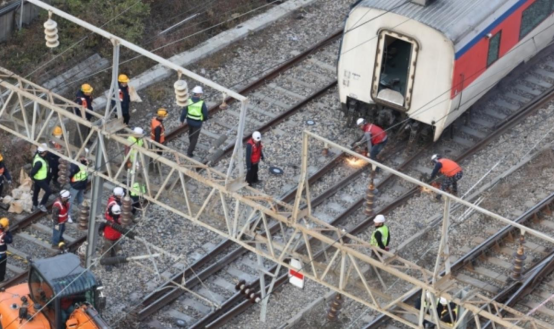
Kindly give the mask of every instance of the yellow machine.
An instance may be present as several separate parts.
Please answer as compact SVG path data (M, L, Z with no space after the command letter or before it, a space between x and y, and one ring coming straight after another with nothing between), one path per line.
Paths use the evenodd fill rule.
M97 310L106 303L101 291L102 289L91 272L81 267L79 259L75 254L66 253L54 257L31 262L28 283L2 289L0 293L0 322L3 329L105 329L109 328L105 321L101 318Z

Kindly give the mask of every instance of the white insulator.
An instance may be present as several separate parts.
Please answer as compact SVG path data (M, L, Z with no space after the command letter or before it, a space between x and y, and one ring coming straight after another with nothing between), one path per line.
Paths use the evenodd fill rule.
M185 80L179 80L174 83L174 87L176 98L176 104L180 106L187 106L189 97L188 86Z
M44 31L45 35L46 45L49 48L54 48L58 46L59 46L58 35L57 24L54 20L50 19L48 19L43 25L45 29Z

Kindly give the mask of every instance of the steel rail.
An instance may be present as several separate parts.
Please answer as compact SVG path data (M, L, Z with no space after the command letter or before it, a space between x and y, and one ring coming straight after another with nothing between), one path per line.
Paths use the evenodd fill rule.
M527 104L519 111L509 116L499 125L497 125L497 129L484 139L469 149L461 156L457 160L458 162L471 156L485 147L497 137L511 128L549 102L554 98L554 87L550 88L540 95L536 97ZM388 316L381 314L365 326L363 327L366 329L374 329L381 323L388 319ZM408 198L420 190L416 187L399 199L399 200ZM403 302L409 301L418 295L419 291L414 294L404 299ZM476 249L479 248L481 252L485 245L489 244L488 240L479 245ZM360 224L358 232L369 225L367 224ZM498 237L494 238L490 237L491 241L496 241ZM454 271L456 263L451 266ZM472 250L468 254L473 252L477 253L477 251ZM461 257L458 261L462 261Z
M257 88L264 85L267 81L276 77L284 71L292 67L303 60L315 51L327 45L342 35L342 31L338 30L319 42L240 90L240 94L248 93ZM173 288L167 285L163 285L157 290L145 297L142 304L145 308L138 312L138 317L142 320L183 294L182 290ZM181 283L183 278L191 278L203 268L211 262L219 254L233 245L232 240L225 240L205 256L186 269L181 273L174 276L167 283L175 282ZM262 126L258 129L265 131L301 109L307 103L322 95L336 84L336 81L322 88L307 98ZM335 167L338 163L341 157L337 157L309 178L309 182L314 183ZM189 126L185 124L170 132L166 137L167 142L175 139L186 131ZM226 264L217 262L204 269L201 274L207 277L223 267ZM221 259L229 262L237 258L243 253L248 252L243 248L237 248ZM285 202L289 202L294 199L296 192L296 188L281 199ZM209 109L210 114L214 114L221 110L220 103ZM227 98L225 102L233 102L234 98ZM223 151L226 153L232 150L232 146ZM277 224L270 229L273 231L278 229ZM187 282L186 286L189 287L189 282ZM194 283L190 282L191 288Z

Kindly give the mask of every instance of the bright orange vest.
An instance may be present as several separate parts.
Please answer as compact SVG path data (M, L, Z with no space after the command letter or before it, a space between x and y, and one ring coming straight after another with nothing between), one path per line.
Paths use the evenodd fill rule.
M151 139L155 141L155 129L159 126L161 126L161 130L160 139L159 143L164 143L165 141L165 129L162 122L160 122L156 117L152 119L151 126Z
M441 170L440 168L440 173L448 177L452 177L454 176L461 171L462 171L461 167L455 162L451 160L447 159L441 159L437 160L442 164Z

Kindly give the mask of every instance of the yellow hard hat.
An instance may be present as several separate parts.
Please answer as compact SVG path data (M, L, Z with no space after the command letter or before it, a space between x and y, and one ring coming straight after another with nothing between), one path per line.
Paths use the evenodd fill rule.
M3 161L3 157L1 153L0 156L0 161Z
M130 81L127 75L123 74L120 74L118 78L118 82L124 83L128 83Z
M81 88L81 91L88 94L92 93L93 91L94 90L90 84L83 84Z
M54 129L52 134L56 137L61 137L63 134L62 128L58 126L57 125Z
M166 109L164 108L159 108L157 111L157 116L164 118L167 117L168 113Z
M8 218L4 218L0 219L0 226L5 229L7 229L9 226L9 222Z

